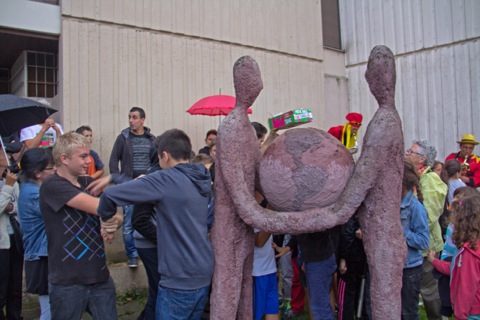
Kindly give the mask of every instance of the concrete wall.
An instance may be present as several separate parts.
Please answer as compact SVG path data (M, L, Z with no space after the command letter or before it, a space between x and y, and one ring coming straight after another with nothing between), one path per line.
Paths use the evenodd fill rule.
M324 54L325 59L324 62L325 67L324 80L325 122L325 127L321 129L327 130L333 126L343 125L346 122L345 115L352 111L358 111L354 107L349 105L348 80L346 76L345 61L345 53L337 50L325 49Z
M33 31L45 34L54 35L58 35L60 32L60 7L55 5L48 4L24 0L17 0L13 1L9 0L0 0L0 27L26 31Z
M185 130L191 136L195 151L203 146L204 135L209 129L217 127L221 121L220 117L191 116L185 111L200 98L218 93L234 95L232 69L234 62L243 55L251 55L259 63L265 87L253 108L252 120L267 124L267 118L276 113L303 107L312 109L315 119L311 126L327 128L330 115L325 109L325 78L325 74L324 51L322 43L320 2L314 0L304 1L300 7L289 1L206 1L198 2L176 1L115 1L111 0L69 1L62 1L61 78L63 97L63 124L69 130L83 124L90 124L94 131L94 148L107 162L115 136L128 125L127 118L128 110L135 105L143 107L147 114L146 124L157 134L174 127ZM336 81L328 88L336 88ZM339 103L329 102L333 106Z
M340 0L343 47L346 51L347 76L349 80L350 109L356 109L362 112L369 121L378 107L364 79L369 52L377 44L388 45L396 57L397 76L396 93L396 105L402 119L406 146L408 147L413 139L428 139L437 147L439 160L443 161L450 152L459 151L456 142L464 133L473 133L478 140L480 136L480 92L477 87L480 81L480 2L475 0L424 0L420 1L404 0L397 1L391 0Z

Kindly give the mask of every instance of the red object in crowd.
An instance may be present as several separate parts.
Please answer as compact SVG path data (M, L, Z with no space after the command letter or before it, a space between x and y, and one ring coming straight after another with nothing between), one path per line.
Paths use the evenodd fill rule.
M193 105L185 112L187 112L193 115L198 115L217 116L221 115L226 116L232 111L235 106L236 98L232 96L226 95L215 95L211 96L205 97L198 101ZM251 114L252 112L251 108L247 109L248 114Z

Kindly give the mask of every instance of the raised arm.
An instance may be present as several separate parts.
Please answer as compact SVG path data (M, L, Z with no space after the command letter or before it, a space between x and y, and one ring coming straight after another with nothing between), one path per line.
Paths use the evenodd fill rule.
M40 126L42 126L41 130L33 137L31 137L27 139L22 140L25 145L29 148L38 148L46 131L54 124L54 120L49 118ZM22 129L21 136L21 137L26 134L30 136L29 128Z

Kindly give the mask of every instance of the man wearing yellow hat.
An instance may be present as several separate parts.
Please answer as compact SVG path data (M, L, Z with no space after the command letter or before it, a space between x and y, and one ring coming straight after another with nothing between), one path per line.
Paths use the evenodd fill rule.
M469 186L476 188L480 188L480 159L477 155L473 154L474 146L480 144L475 139L474 135L470 134L464 134L461 140L456 142L460 145L460 152L450 154L445 160L445 162L454 159L460 162L462 169L460 178L463 182Z
M344 126L340 126L332 127L328 130L328 132L342 142L345 146L352 154L358 151L357 143L356 139L358 130L362 124L363 116L358 113L352 112L346 115L346 119L348 122Z

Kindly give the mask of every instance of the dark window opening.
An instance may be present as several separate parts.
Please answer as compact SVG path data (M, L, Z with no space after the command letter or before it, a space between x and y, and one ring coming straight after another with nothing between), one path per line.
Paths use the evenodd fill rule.
M321 3L322 17L323 39L323 46L341 50L342 49L341 44L340 24L338 0L322 0Z
M0 47L5 49L0 51L0 94L14 94L19 96L51 98L57 95L58 79L57 71L58 59L58 37L5 29L0 29Z

